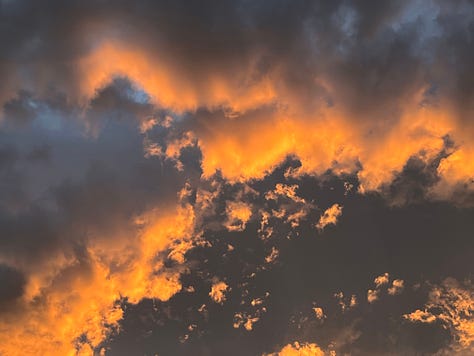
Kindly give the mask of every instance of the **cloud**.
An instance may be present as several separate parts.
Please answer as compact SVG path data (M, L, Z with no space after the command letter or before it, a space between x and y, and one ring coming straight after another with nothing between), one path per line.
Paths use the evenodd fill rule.
M326 317L322 308L318 307L314 307L313 310L315 314L316 319L320 320L324 320Z
M238 253L252 255L241 265L246 274L266 273L295 254L293 276L320 269L336 250L347 262L351 253L334 244L343 241L354 250L368 245L356 239L351 243L339 236L321 245L311 245L306 237L335 223L364 198L379 208L378 192L394 207L431 200L466 207L474 205L473 123L472 40L474 5L467 0L448 5L438 1L390 1L383 5L376 1L284 1L271 5L265 2L230 1L191 3L184 1L67 1L0 1L0 250L0 295L0 353L50 353L52 349L62 354L99 352L105 340L120 328L124 302L135 306L145 299L171 300L183 287L182 278L200 263L187 264L188 252L199 242L198 256L207 247L226 246L219 258L235 263ZM435 320L461 336L457 347L468 347L470 325L462 318L469 310L460 305L469 289L449 282L431 302L451 312L437 315L430 306L413 314L412 319ZM404 279L389 280L388 274L376 278L367 301L377 301L385 287L389 295L398 295L404 288ZM233 315L238 327L256 332L264 314L253 310L229 310L228 327ZM341 195L320 194L318 185L328 178L350 181ZM406 248L402 239L390 246L398 258L416 250L425 235ZM353 268L360 276L385 269L384 255L368 258L378 266ZM337 292L339 278L321 277L321 285ZM318 255L310 265L297 252L307 248ZM247 245L231 239L256 233L260 238ZM288 344L287 350L319 349L315 344ZM351 308L356 301L340 295L340 307ZM381 217L379 213L367 208L361 215ZM384 227L378 227L356 230L374 234ZM330 207L316 217L317 206ZM318 184L304 188L308 181Z
M286 185L281 183L277 183L273 191L270 191L265 194L265 199L270 200L277 200L279 196L286 197L292 200L296 203L306 203L305 200L297 195L296 190L300 187L296 184L292 185Z
M374 282L376 287L378 288L383 285L389 283L389 275L388 273L384 273L384 274L379 276L375 278Z
M325 210L323 214L320 218L318 223L316 225L317 229L321 231L328 225L334 225L336 224L338 219L342 214L342 207L338 204L333 204L332 206Z
M344 294L341 290L340 292L334 293L333 296L337 301L340 308L342 312L344 312L353 308L357 306L357 298L354 294L350 296L350 298L344 296Z
M12 301L19 299L23 295L26 282L25 277L21 272L7 265L0 265L0 305L0 310L2 309Z
M229 287L225 282L219 281L212 284L211 288L211 292L210 290L209 295L213 301L219 304L223 304L223 303L226 299L226 292L229 291Z
M388 287L388 294L392 295L396 295L401 293L403 291L404 287L404 281L400 279L395 279L394 281L393 279L392 285L389 289Z
M367 299L368 303L373 303L378 300L382 291L382 287L388 286L390 282L390 274L386 272L381 275L377 276L374 280L375 289L369 289L367 293ZM396 279L392 281L392 285L386 289L388 294L392 296L400 294L404 288L404 281L400 279Z
M367 301L370 303L372 303L378 300L379 298L379 291L377 290L373 290L369 289L367 293Z
M185 253L192 245L194 222L193 208L176 198L176 193L184 179L171 164L166 164L169 173L163 175L159 165L143 158L141 141L126 122L118 122L113 129L109 126L93 138L86 136L76 127L63 128L60 135L40 127L24 127L7 132L12 143L3 150L1 175L18 177L10 180L2 179L1 193L21 191L13 200L4 199L0 211L1 250L2 284L9 289L1 292L1 331L0 354L17 354L18 350L27 355L55 353L70 354L91 349L99 352L105 339L118 331L124 303L138 303L147 297L166 301L181 290L180 276L184 271ZM124 143L119 136L126 133L128 140ZM1 137L4 143L6 133L2 130ZM92 151L94 160L88 155Z
M322 356L326 355L326 354L320 347L313 343L304 343L294 342L293 344L289 344L285 346L279 351L270 355L278 356ZM327 355L334 355L336 353L331 353Z
M451 156L444 158L437 170L440 182L428 190L434 199L456 199L455 186L471 191L472 166L464 164L470 151L470 126L464 129L462 118L472 113L472 86L460 68L469 71L470 50L468 32L472 4L465 2L451 8L430 0L428 15L423 15L418 3L403 2L386 8L367 6L363 3L337 1L330 5L297 1L288 12L286 2L271 11L264 3L243 9L238 2L225 2L217 6L209 1L197 6L143 1L130 12L125 2L119 2L112 8L106 3L86 2L79 12L72 6L55 4L55 17L43 9L37 10L33 2L4 3L3 18L6 28L16 28L16 23L28 20L31 26L0 40L5 59L1 62L5 78L2 94L5 117L24 122L31 103L40 102L51 108L58 104L47 100L52 86L67 97L67 108L90 115L86 109L118 77L126 77L148 95L151 104L185 116L180 125L197 139L203 156L202 167L207 178L218 170L229 180L259 179L276 167L288 156L296 156L302 161L301 174L321 174L327 171L358 174L362 191L378 190L394 181L412 157L431 160L444 149L443 137L449 136L457 145ZM17 94L28 92L30 100L17 99ZM450 50L452 61L439 54ZM213 50L197 51L197 43ZM196 22L196 13L203 17Z
M265 261L267 264L271 264L275 263L278 258L279 254L279 251L274 247L272 247L270 254L265 257Z
M230 231L241 231L245 229L247 223L250 219L252 215L252 211L251 206L244 202L228 201L226 203L226 210L227 220L225 223L225 227Z
M180 269L167 269L156 255L173 248L175 238L188 239L192 238L193 221L192 208L184 206L165 214L150 212L143 216L136 237L136 244L130 245L129 241L117 238L112 245L109 241L91 241L81 248L80 254L75 256L58 255L45 266L35 272L30 271L24 287L20 284L18 288L24 288L24 293L19 290L19 306L11 312L6 313L2 319L2 329L6 331L1 334L1 353L12 354L22 349L25 354L45 354L55 352L70 354L87 347L97 348L113 330L118 328L118 323L123 314L119 301L124 298L130 303L136 304L145 298L154 298L165 301L181 290Z
M413 322L432 323L436 321L436 317L430 313L426 311L421 310L417 310L409 314L404 315L405 318L410 321Z
M470 280L465 283L461 283L452 278L447 278L439 285L434 286L429 295L429 299L423 310L419 309L411 313L404 315L404 318L412 322L427 323L439 323L451 332L452 340L449 351L453 352L473 352L474 332L474 327L472 319L472 314L474 307L474 293Z
M259 321L260 317L259 316L255 316L249 315L250 314L244 312L244 313L239 312L234 315L234 319L233 326L236 329L243 327L245 330L249 332L253 330L254 324Z

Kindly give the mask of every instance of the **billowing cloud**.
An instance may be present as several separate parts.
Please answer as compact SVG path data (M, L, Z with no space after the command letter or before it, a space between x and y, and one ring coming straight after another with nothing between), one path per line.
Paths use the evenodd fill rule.
M456 143L435 168L440 180L427 191L432 198L453 199L461 187L470 190L471 166L465 163L471 150L469 136L472 130L463 118L472 113L472 87L460 68L469 69L468 30L472 4L465 2L451 8L430 0L428 15L422 16L418 2L370 10L362 4L339 2L329 5L299 1L288 13L283 4L271 16L266 5L260 3L243 11L238 2L224 2L215 10L211 2L196 7L144 2L130 11L123 1L109 9L107 4L96 4L92 0L75 12L74 6L56 5L55 11L70 22L66 25L43 10L37 12L32 2L4 3L2 15L5 28L12 28L24 18L33 24L28 30L17 31L14 40L2 39L4 58L2 68L5 78L2 93L5 117L25 121L41 103L50 108L59 107L58 101L47 101L51 88L65 96L68 105L62 104L61 109L75 108L82 112L101 90L119 76L128 78L150 96L154 105L195 118L182 120L181 125L196 137L203 155L202 167L205 175L209 176L220 170L225 177L234 180L260 178L276 167L289 155L294 155L302 161L300 173L321 174L329 169L337 173L356 173L363 191L378 190L393 181L413 156L429 162L446 152L445 140L447 136ZM451 62L438 55L448 48L452 54ZM198 42L213 51L197 51ZM26 71L34 73L27 81L22 73ZM201 14L202 18L198 23L195 14ZM458 41L448 41L455 35Z
M156 354L223 354L226 349L239 354L325 354L318 345L348 353L372 354L426 351L419 338L400 331L397 316L431 326L441 325L454 336L450 351L471 352L471 285L448 279L441 283L434 279L452 275L459 280L473 274L466 261L472 261L472 208L474 204L474 124L474 85L472 81L474 4L467 0L449 4L438 0L381 2L372 0L249 2L243 0L203 1L62 1L0 0L0 325L0 354ZM421 276L429 276L435 287L422 308L412 287ZM375 310L379 318L370 324L364 317ZM427 352L437 352L445 347L442 340ZM135 331L140 342L126 349ZM317 343L297 343L292 340L313 340ZM332 238L315 239L318 233Z
M15 355L20 349L23 354L46 354L57 353L73 355L79 350L98 347L108 334L116 328L123 314L120 303L124 298L131 303L137 303L146 298L154 298L165 301L181 290L180 269L166 269L161 260L156 260L157 255L173 248L176 237L183 240L192 239L193 219L192 211L187 207L182 207L165 215L153 212L140 217L140 228L137 232L136 244L130 245L130 241L116 239L112 246L110 241L94 241L84 247L78 256L59 255L40 270L29 273L27 282L24 286L25 292L21 295L16 308L3 314L0 352L9 355Z
M113 248L105 243L96 242L84 247L79 256L58 256L36 273L30 272L24 293L19 302L19 312L11 313L7 312L2 320L1 351L7 355L14 354L20 350L25 354L46 354L54 352L65 354L75 354L76 350L89 347L97 348L113 327L117 328L123 313L119 302L124 298L131 303L137 303L144 298L156 298L160 300L167 300L182 289L179 280L179 269L165 269L161 261L155 261L155 255L173 247L174 238L188 239L192 238L192 211L186 208L180 208L170 216L151 215L146 217L142 231L137 234L137 244L132 246L126 241L116 242Z

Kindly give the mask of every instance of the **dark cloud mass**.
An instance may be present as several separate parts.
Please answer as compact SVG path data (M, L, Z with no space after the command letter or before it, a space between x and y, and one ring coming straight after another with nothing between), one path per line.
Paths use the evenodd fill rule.
M312 355L474 355L473 219L474 199L474 2L466 0L388 1L363 0L193 1L112 1L0 0L0 355Z

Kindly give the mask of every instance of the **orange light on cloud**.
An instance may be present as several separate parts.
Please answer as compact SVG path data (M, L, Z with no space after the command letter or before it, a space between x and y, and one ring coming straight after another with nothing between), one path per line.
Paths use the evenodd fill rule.
M126 240L115 240L122 246L111 251L103 248L98 240L87 248L87 257L85 261L74 260L70 263L56 266L62 268L55 274L41 278L43 271L32 273L31 281L36 285L28 286L19 311L4 318L0 324L0 353L7 356L18 355L20 350L22 355L63 355L90 354L90 349L99 346L109 333L118 327L118 323L123 316L123 312L118 303L121 298L126 298L131 303L137 303L146 298L154 298L165 301L181 290L180 269L164 270L162 262L157 255L175 247L182 249L182 245L174 243L175 239L188 240L193 238L194 214L193 209L187 204L166 212L150 211L140 219L141 228L133 245ZM79 337L85 337L86 343L77 341Z
M317 344L313 343L304 343L294 342L293 344L289 344L285 346L278 352L272 354L266 355L268 356L272 355L273 356L316 356L335 355L335 353L330 353L326 354Z
M210 107L227 107L236 112L244 111L273 101L275 97L275 92L271 81L266 79L247 85L242 84L242 75L245 79L245 73L240 73L231 80L227 77L211 74L202 85L195 82L172 64L173 60L168 60L162 56L139 49L127 44L111 41L106 41L100 45L88 55L80 59L77 64L77 72L80 83L79 87L82 100L86 102L95 96L97 90L104 87L111 82L114 77L119 76L127 77L138 85L150 95L154 103L171 109L178 112L191 111L203 106Z
M443 150L447 134L462 141L454 154L442 161L439 170L442 181L433 196L447 199L452 192L451 188L459 183L470 182L474 174L470 158L474 150L468 140L461 140L465 136L463 127L448 104L442 102L440 107L422 105L425 86L396 100L400 109L399 118L386 121L385 117L376 118L348 110L338 98L337 86L331 84L331 78L320 77L316 83L323 83L326 91L335 98L337 105L333 107L324 107L322 103L317 110L305 108L289 86L281 81L281 73L276 69L258 80L250 81L254 69L243 66L231 75L208 73L205 81L195 79L166 57L166 52L161 56L155 53L111 40L103 42L77 62L77 72L80 83L80 95L86 102L95 96L98 90L109 84L115 76L126 76L150 95L154 103L177 112L193 111L199 108L224 109L221 119L207 123L202 121L190 124L193 128L187 135L197 142L203 154L202 166L205 178L211 176L218 170L230 181L242 181L262 178L282 162L288 156L294 156L301 160L302 166L298 173L319 175L330 169L336 174L357 173L361 192L378 190L386 184L390 184L411 157L415 156L429 162ZM175 159L177 154L172 144L167 155ZM252 109L275 108L253 114Z

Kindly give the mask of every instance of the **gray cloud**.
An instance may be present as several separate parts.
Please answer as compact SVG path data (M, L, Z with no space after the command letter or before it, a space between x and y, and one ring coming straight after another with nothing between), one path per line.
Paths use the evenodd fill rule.
M146 299L138 304L116 299L125 311L121 332L100 343L110 355L146 353L214 355L262 354L297 340L317 343L325 348L336 342L336 350L361 355L435 353L446 346L451 336L435 325L407 325L401 317L426 303L426 281L437 283L449 276L462 280L472 274L472 180L456 180L447 198L435 196L437 184L442 181L442 162L470 143L474 97L472 33L474 29L473 2L344 0L330 1L146 1L0 1L0 105L2 109L0 132L0 318L7 320L7 310L19 314L32 276L61 255L77 264L63 268L53 266L54 283L67 285L77 275L92 276L90 245L106 239L111 249L120 238L134 239L138 230L133 218L151 210L171 211L180 190L187 185L200 244L186 254L187 263L181 278L184 290L166 303ZM319 174L288 175L304 164L288 150L263 176L236 183L226 179L225 165L273 151L268 142L286 144L285 137L265 138L273 117L284 112L300 117L304 141L325 108L343 109L348 119L340 131L363 130L369 153L377 152L387 136L395 142L389 153L403 148L405 127L396 130L408 101L419 94L418 107L452 110L455 130L434 138L445 143L435 153L415 151L375 193L359 194L360 171L371 164L357 158L352 172L336 172L344 164L336 159ZM151 61L150 72L159 66L171 79L169 84L183 102L189 91L196 95L197 108L188 104L181 112L159 97L168 95L164 86L149 94L133 76L133 69L141 57L133 57L129 73L117 73L83 97L84 76L95 67L81 67L82 60L111 40L137 50ZM383 297L375 305L360 302L358 307L343 313L334 295L342 290L346 299L355 294L363 301L375 275L388 271L407 283L403 294ZM236 102L254 99L248 92L269 80L276 95L236 112L227 99L208 99L224 88L212 83L217 76L235 90L228 95ZM236 200L252 207L252 217L237 231L225 231L226 203ZM313 228L322 213L336 202L345 208L336 225L319 232ZM203 178L205 153L216 139L216 153L228 153L215 174ZM208 293L212 279L217 277L231 286L224 305L210 304ZM271 202L263 198L279 184L295 185L303 202L281 196ZM258 318L251 332L232 326L236 314ZM316 301L329 317L323 323L309 318ZM267 228L274 229L269 239L262 239L263 211L268 213ZM174 268L176 261L159 255L166 268ZM210 208L204 208L203 193L213 197ZM103 59L105 71L119 58ZM44 286L40 300L46 303L49 289ZM256 297L263 300L261 308L251 304ZM235 146L226 146L226 138L235 138ZM235 153L240 146L247 148L242 157ZM271 263L265 259L277 250ZM310 145L310 155L320 154ZM146 71L145 80L155 75ZM328 136L338 136L335 129Z
M296 91L307 105L313 105L318 89L313 80L319 73L332 76L341 95L339 105L347 105L365 117L378 117L384 109L384 115L396 114L397 98L406 95L422 83L438 86L438 95L448 96L469 113L473 85L464 73L468 71L473 55L469 41L469 30L472 26L472 4L466 1L448 7L443 1L426 4L394 1L382 5L376 1L338 1L329 3L302 1L277 3L234 1L194 3L158 1L120 2L67 2L49 1L40 5L30 1L2 2L2 36L0 43L3 58L1 67L5 77L3 92L11 92L3 99L7 116L14 109L20 120L25 120L28 110L23 102L20 107L15 91L30 90L33 95L41 97L52 85L72 96L76 90L72 63L104 38L120 38L153 51L156 56L176 65L193 84L199 87L210 73L232 74L250 65L257 58L259 64L255 69L256 80L277 68L283 76L282 82ZM434 10L423 16L423 5ZM449 59L441 53L450 52ZM119 27L120 22L128 25Z

